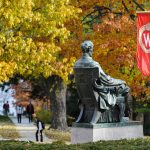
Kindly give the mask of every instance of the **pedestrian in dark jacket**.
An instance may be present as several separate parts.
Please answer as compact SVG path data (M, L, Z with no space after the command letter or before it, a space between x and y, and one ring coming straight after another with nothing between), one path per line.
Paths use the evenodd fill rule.
M39 141L39 135L40 137L40 141L43 142L43 131L45 128L44 122L42 122L38 117L34 118L36 119L36 123L37 129L35 137L36 135L36 141Z
M31 100L30 102L27 106L26 111L28 115L29 121L29 123L32 122L34 111L34 107L32 103L31 104Z
M8 100L6 104L5 102L3 106L4 112L4 113L7 117L8 116L9 110L9 105Z

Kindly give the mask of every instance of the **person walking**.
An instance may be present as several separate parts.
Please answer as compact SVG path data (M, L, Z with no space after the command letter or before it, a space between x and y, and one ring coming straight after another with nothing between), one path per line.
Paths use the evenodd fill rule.
M29 123L32 122L34 111L34 107L32 103L31 104L31 100L30 102L27 106L26 111L28 115L29 121Z
M40 141L43 142L43 130L45 129L45 125L44 122L43 122L37 117L35 117L36 121L37 130L35 136L36 136L36 140L38 143L39 139L39 134L40 136Z
M8 116L9 110L9 105L8 100L6 104L5 102L3 106L4 112L4 113L7 117Z
M16 106L16 110L17 114L18 123L22 123L21 122L23 111L23 107L19 104L20 105Z

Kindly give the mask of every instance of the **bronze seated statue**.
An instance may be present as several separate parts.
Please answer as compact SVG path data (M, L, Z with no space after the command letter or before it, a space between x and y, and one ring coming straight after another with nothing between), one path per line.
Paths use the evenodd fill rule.
M125 111L127 104L129 92L130 88L126 85L125 81L119 79L115 79L105 74L101 67L97 62L92 59L93 47L93 43L90 41L86 41L82 43L81 47L83 52L83 56L75 63L74 68L75 81L76 83L80 101L79 99L80 112L79 116L76 122L89 123L103 123L118 122L122 121L124 116L125 116Z

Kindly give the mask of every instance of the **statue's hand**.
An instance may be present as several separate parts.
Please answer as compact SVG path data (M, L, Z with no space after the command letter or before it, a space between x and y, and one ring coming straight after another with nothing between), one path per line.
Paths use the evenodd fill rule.
M118 86L115 87L116 95L121 94L124 88L125 88L125 84L120 84L122 85Z
M118 95L119 94L119 90L120 86L115 86L117 87L114 87L115 94Z

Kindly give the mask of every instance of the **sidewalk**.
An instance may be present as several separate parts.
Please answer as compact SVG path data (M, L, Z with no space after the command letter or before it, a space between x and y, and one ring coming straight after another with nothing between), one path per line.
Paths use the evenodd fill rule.
M29 141L36 142L35 135L36 131L36 127L33 123L29 123L29 122L28 118L27 118L23 116L22 115L22 120L21 125L19 122L18 124L17 117L9 116L10 118L16 126L16 130L17 129L19 133L21 138L18 140L23 141ZM47 137L46 136L43 132L43 142L46 143L52 143L52 140Z

